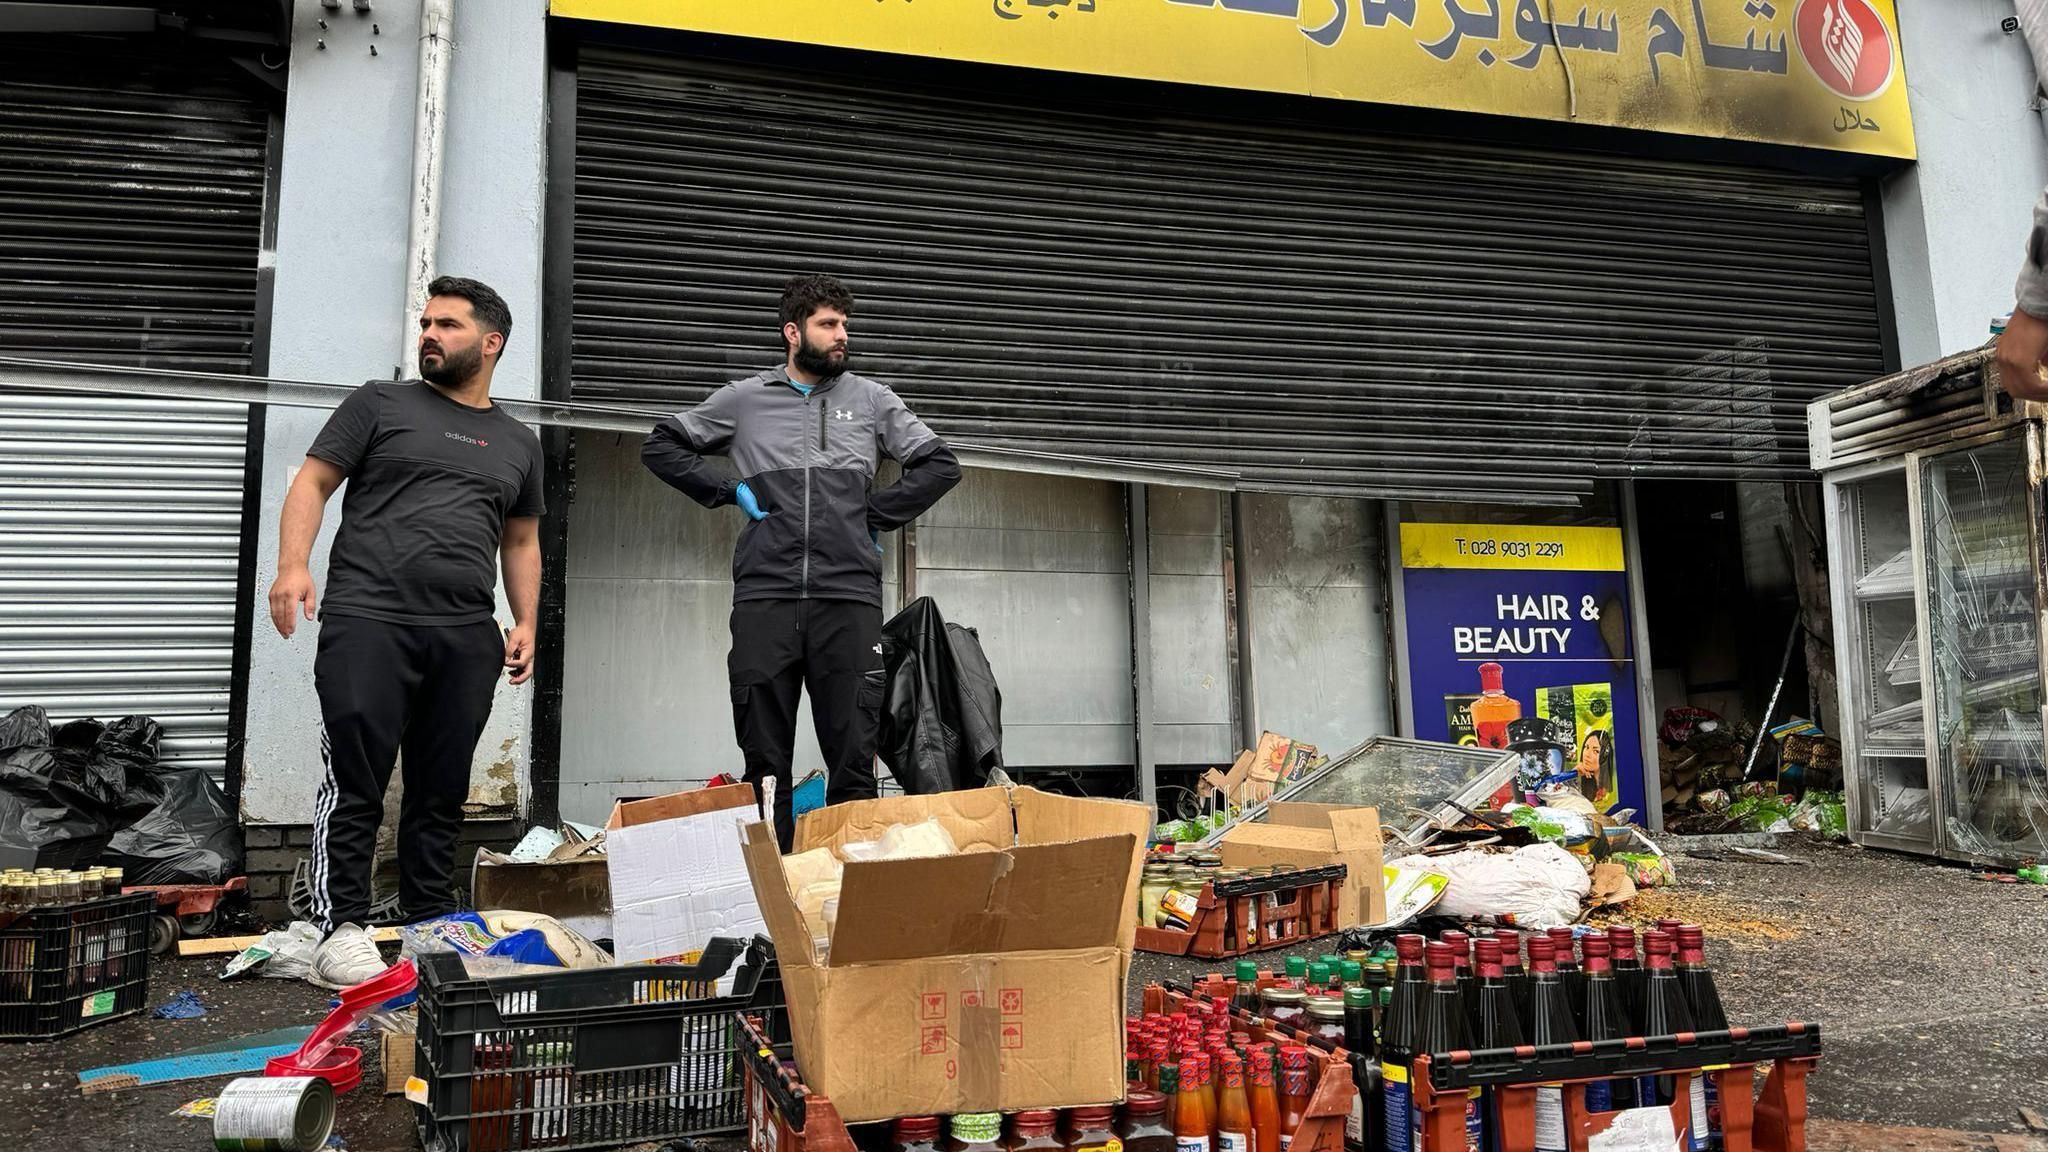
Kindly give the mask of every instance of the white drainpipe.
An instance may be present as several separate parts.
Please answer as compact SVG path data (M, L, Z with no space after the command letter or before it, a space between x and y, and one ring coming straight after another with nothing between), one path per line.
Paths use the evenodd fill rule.
M418 324L426 301L426 287L436 275L446 123L448 79L452 61L454 0L422 0L419 56L405 285L406 322L400 361L405 376L417 375Z

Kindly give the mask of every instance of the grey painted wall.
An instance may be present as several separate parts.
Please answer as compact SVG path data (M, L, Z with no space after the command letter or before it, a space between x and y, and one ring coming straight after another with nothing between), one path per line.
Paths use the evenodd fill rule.
M1129 572L1122 488L1114 483L1061 477L969 470L960 486L918 522L918 593L934 598L949 621L976 628L1002 690L1005 760L1012 766L1132 764L1133 739L1129 611Z
M342 382L390 377L400 354L417 56L417 0L381 0L368 15L301 2L296 8L278 218L271 366L275 376ZM537 395L545 104L545 0L466 0L456 10L439 268L475 277L494 285L511 305L516 327L494 377L496 395L531 398ZM319 775L317 706L310 678L318 625L303 625L289 642L269 627L265 596L275 576L278 520L284 494L325 414L275 407L268 413L262 500L243 809L257 823L307 823ZM478 752L472 800L499 808L524 801L531 689L504 686ZM316 582L325 588L325 560L340 507L335 497L314 550Z
M1223 764L1234 759L1236 738L1231 728L1231 685L1225 619L1222 536L1224 496L1216 492L1153 486L1148 490L1154 762L1162 765Z
M1892 276L1903 365L1910 366L1973 347L1987 340L1989 320L2010 310L2032 206L2048 178L2048 147L2039 112L2033 111L2034 69L2022 37L2001 34L1999 21L2014 14L2013 0L1901 0L1898 7L1918 155L1918 164L1891 178L1884 186L1885 233Z
M1249 494L1242 500L1246 526L1258 723L1266 730L1311 743L1332 754L1375 735L1395 731L1389 686L1384 542L1379 505L1359 501Z

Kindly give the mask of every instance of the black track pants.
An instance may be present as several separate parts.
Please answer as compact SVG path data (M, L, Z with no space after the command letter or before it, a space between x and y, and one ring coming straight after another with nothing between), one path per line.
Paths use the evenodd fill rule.
M792 842L791 771L799 694L808 688L817 738L827 767L827 802L833 803L876 796L874 757L882 691L881 610L857 601L811 600L751 600L734 605L731 617L732 647L728 663L737 738L745 760L745 779L759 790L770 777L776 782L775 821L782 848L787 852Z
M375 843L394 762L403 754L404 783L398 840L401 905L410 920L455 910L451 876L474 751L490 713L496 681L503 672L504 640L494 621L443 627L393 624L362 617L322 617L314 677L323 718L322 745L325 773L316 798L312 874L314 918L328 931L344 923L364 924L369 914Z

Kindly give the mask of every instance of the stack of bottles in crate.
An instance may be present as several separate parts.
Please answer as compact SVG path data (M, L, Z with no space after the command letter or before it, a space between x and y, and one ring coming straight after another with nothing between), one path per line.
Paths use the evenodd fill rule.
M1305 1033L1313 1042L1350 1052L1362 1102L1350 1130L1351 1143L1372 1152L1412 1152L1422 1123L1410 1090L1417 1055L1727 1030L1728 1022L1704 952L1704 932L1697 926L1664 920L1640 938L1632 927L1523 934L1505 929L1477 937L1451 930L1432 942L1417 934L1397 937L1392 958L1377 954L1354 960L1289 958L1283 971L1269 974L1240 962L1233 1008ZM1664 1075L1617 1079L1588 1086L1587 1109L1596 1112L1673 1103L1682 1078ZM1709 1078L1694 1075L1686 1088L1690 1152L1719 1148L1719 1102ZM1537 1141L1539 1152L1563 1152L1567 1147L1562 1087L1546 1087L1537 1092ZM1475 1090L1466 1110L1466 1147L1475 1152L1498 1146L1499 1115L1489 1093Z

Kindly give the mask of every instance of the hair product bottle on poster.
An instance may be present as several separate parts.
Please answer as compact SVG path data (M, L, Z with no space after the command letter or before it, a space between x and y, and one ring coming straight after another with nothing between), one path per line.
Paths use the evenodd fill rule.
M1477 742L1480 747L1506 750L1508 742L1507 724L1522 717L1521 704L1504 692L1503 667L1496 663L1486 663L1479 666L1482 694L1470 707Z

